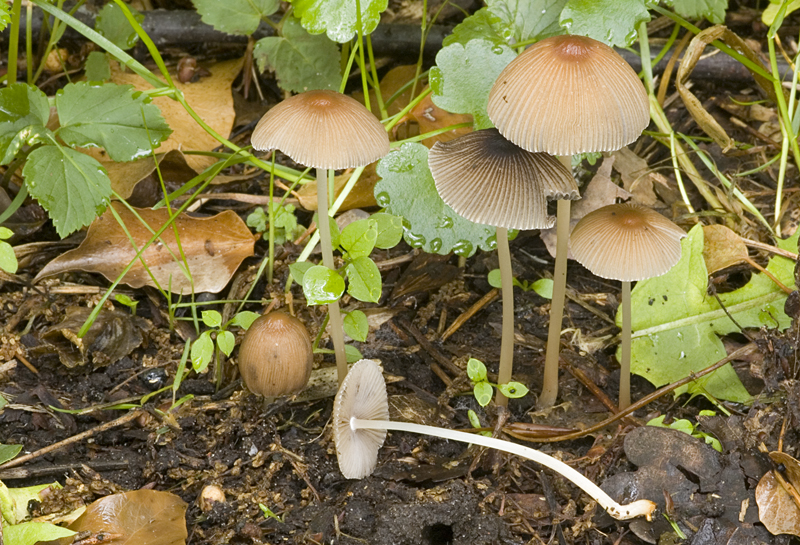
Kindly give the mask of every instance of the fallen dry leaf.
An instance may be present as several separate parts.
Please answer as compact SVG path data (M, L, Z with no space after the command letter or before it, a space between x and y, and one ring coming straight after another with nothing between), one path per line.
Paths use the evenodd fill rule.
M188 165L186 157L179 150L172 150L166 153L157 154L155 159L151 157L146 157L128 162L100 161L108 172L112 188L122 199L126 199L134 207L148 207L154 205L163 195L160 189L160 182L156 166L157 161L164 183L168 191L174 191L198 174Z
M800 462L785 453L779 452L771 452L770 457L777 465L781 465L786 469L779 478L774 471L767 472L758 483L755 494L760 520L772 534L791 534L800 537L800 507L797 500L780 481L782 480L794 489L796 495L800 488Z
M704 241L703 257L709 274L749 260L747 247L738 235L730 229L722 225L708 225L703 227Z
M432 102L432 95L428 94L409 114L409 117L416 121L419 127L419 134L423 134L453 125L464 123L472 123L473 119L471 115L465 114L454 114L441 109ZM471 127L461 127L421 141L421 143L430 149L437 141L446 142L473 131Z
M120 535L112 541L117 545L184 545L188 535L186 527L185 516L187 504L174 494L151 490L138 490L104 497L90 504L83 515L70 525L70 529L79 532L103 533Z
M344 211L352 209L376 206L374 194L374 188L379 178L376 171L374 162L365 167L364 171L343 203L339 210ZM299 189L296 193L300 206L307 210L317 211L317 187L315 183L307 183ZM334 180L334 194L338 197L351 176L353 170L348 170L343 174L336 176Z
M150 245L121 281L135 288L159 284L163 290L169 289L174 293L218 292L223 289L244 259L253 255L254 239L244 222L232 211L226 211L210 218L195 218L182 214L174 221L180 240L180 249L175 241L175 228L169 227L161 234L161 241ZM37 276L35 280L65 272L78 270L99 273L111 280L117 278L136 255L136 251L125 233L115 219L110 209L90 225L86 238L78 248L66 252L49 263ZM112 206L121 218L137 247L141 248L153 235L123 204L114 202ZM135 209L154 233L169 220L169 210ZM193 283L185 275L184 262L180 257L182 249ZM147 263L147 270L141 261Z

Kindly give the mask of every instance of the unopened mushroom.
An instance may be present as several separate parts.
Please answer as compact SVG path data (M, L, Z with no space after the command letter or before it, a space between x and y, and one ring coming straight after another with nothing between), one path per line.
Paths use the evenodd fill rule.
M619 405L621 409L630 406L631 313L631 282L659 276L666 273L681 259L681 239L687 235L682 229L660 214L646 207L627 203L606 206L589 213L576 224L570 236L570 248L575 259L597 276L622 281L622 311L623 323L621 345L621 367Z
M573 154L616 150L635 140L649 124L649 105L646 90L633 69L613 49L598 41L587 37L566 35L547 38L534 44L516 58L501 72L491 90L487 107L488 116L504 137L526 150L560 155L568 165ZM539 407L549 407L555 403L558 391L558 366L561 330L566 286L567 247L569 235L570 200L563 198L558 200L557 215L557 244L553 291L545 364L543 389L539 399Z
M387 133L378 120L360 103L348 96L330 90L312 90L293 96L276 105L265 114L254 129L251 139L254 148L260 150L278 149L300 164L316 168L318 215L318 227L320 235L323 264L330 269L334 269L330 229L328 221L328 170L364 166L381 158L389 152L389 141ZM347 369L342 320L338 302L328 304L331 327L331 332L340 383L347 373Z
M299 391L307 384L311 373L313 361L313 352L311 338L305 326L296 318L277 310L255 320L247 331L239 349L239 369L245 384L251 392L270 398L285 395Z
M502 137L496 129L486 129L470 133L448 142L437 142L429 152L429 165L439 196L458 214L473 222L495 226L501 280L503 320L498 384L505 384L511 380L513 364L514 321L513 278L508 240L508 229L534 229L551 227L556 219L547 215L547 199L569 196L578 197L578 188L569 170L554 157L545 153L528 152ZM496 401L498 405L507 405L507 398L498 390Z
M504 440L442 428L388 420L388 401L384 380L377 362L370 360L360 360L351 369L335 397L333 418L334 436L340 469L346 478L358 479L370 475L376 466L378 452L383 443L388 430L402 431L427 435L497 449L529 459L543 465L567 478L591 497L612 516L620 520L643 516L650 520L656 505L648 500L640 500L624 505L619 504L595 484L580 473L566 464L537 450Z

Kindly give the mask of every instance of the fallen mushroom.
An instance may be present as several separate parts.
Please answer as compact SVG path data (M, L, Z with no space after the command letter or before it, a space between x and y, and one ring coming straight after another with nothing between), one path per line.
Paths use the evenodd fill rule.
M643 516L650 520L657 505L648 500L640 500L624 505L619 504L595 484L570 466L542 452L504 440L437 427L388 420L388 400L384 380L378 364L372 360L360 360L351 369L335 397L333 418L334 436L340 469L345 477L355 479L370 476L376 465L378 452L384 441L388 430L412 432L497 449L529 459L552 469L568 479L590 496L613 517L622 520Z
M653 210L634 204L626 203L606 206L589 213L576 224L570 236L570 248L575 259L597 276L622 281L622 313L623 321L621 345L619 408L623 409L630 405L631 315L631 282L663 275L681 259L681 239L687 235L683 230L665 217Z

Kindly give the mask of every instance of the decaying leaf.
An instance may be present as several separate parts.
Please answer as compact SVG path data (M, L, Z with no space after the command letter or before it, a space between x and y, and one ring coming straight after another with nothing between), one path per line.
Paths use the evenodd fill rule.
M204 122L224 137L228 136L233 126L235 116L231 85L242 67L242 59L235 59L211 65L207 69L211 75L193 83L182 83L175 78L174 84L184 95L187 102ZM152 100L160 109L162 115L173 131L171 135L156 151L162 153L175 149L209 151L219 146L219 142L202 129L178 102L167 97L157 97ZM122 71L117 62L111 62L111 82L132 85L138 90L146 90L152 87L136 74ZM195 170L200 171L214 163L217 159L204 156L187 156L187 163Z
M374 194L374 188L379 178L376 172L376 163L372 163L366 166L360 177L339 210L344 211L352 209L376 206ZM317 211L317 185L309 182L296 192L300 206L308 210ZM334 177L334 193L337 199L352 175L352 170L348 170L344 173Z
M46 329L40 334L40 338L49 342L32 350L50 351L55 350L63 364L69 368L84 365L90 357L96 367L110 364L118 361L139 346L143 339L141 331L149 326L146 320L133 316L128 312L103 309L99 313L86 335L78 338L78 333L93 310L86 307L69 307L63 321Z
M194 218L183 214L175 219L175 225L164 230L159 241L149 245L121 281L135 288L158 285L163 289L178 293L218 292L224 288L242 261L253 254L254 239L244 222L232 211L226 211L210 218ZM169 219L169 210L134 209L149 227L145 227L137 217L120 203L112 203L113 210L119 215L132 238L131 242L109 209L89 227L86 238L78 248L67 252L52 261L37 275L36 280L64 272L79 270L99 273L111 280L116 279L136 256L136 248L142 248ZM180 236L180 248L176 241L175 230Z
M186 530L185 513L187 506L179 497L171 493L151 490L139 490L105 496L89 505L85 513L71 525L70 529L79 532L104 533L120 535L112 542L119 545L183 545L188 535Z
M704 242L703 255L709 274L743 262L748 260L748 251L746 246L740 237L730 229L721 225L709 225L703 227L704 235Z
M150 156L129 162L100 161L106 169L111 182L112 189L122 198L127 200L132 206L145 207L154 205L163 195L160 190L160 182L156 166L156 160L167 191L173 191L189 180L196 176L196 172L188 165L186 156L178 150L172 150L166 153L157 154L155 159Z
M447 112L432 102L432 95L428 95L408 114L419 125L419 134L423 134L453 125L465 123L472 123L473 119L472 115L466 114L458 114ZM471 127L461 127L421 141L421 143L430 148L438 141L447 142L472 131Z
M800 490L800 462L785 453L779 452L770 452L770 457L777 466L783 465L784 470L779 477L772 471L767 472L758 483L756 490L756 500L759 510L760 520L772 534L791 534L800 537L800 499L797 495ZM788 488L793 488L794 495Z

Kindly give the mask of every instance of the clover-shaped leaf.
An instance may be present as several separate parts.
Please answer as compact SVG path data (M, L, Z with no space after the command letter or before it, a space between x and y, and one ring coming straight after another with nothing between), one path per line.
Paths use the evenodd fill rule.
M495 15L501 19L505 25L512 29L514 38L518 41L525 41L564 33L559 24L559 16L568 0L487 0L488 9Z
M361 10L361 31L365 36L375 30L380 19L380 15L388 7L388 0L291 0L296 14L301 18L302 25L310 34L317 34L326 33L331 40L341 43L349 42L357 32L358 28L357 5Z
M247 35L254 33L258 27L262 17L266 17L276 12L280 6L279 0L193 0L195 7L202 17L202 21L213 26L217 30L230 34Z
M636 25L641 22L650 20L650 16L643 0L569 0L561 14L560 22L570 34L584 35L605 43L610 46L618 46L622 47L630 45L636 39Z
M508 44L513 35L513 29L497 15L493 13L487 8L481 8L454 27L452 33L443 39L443 46L447 46L457 42L465 46L469 41L477 39L483 39L491 42L496 45Z

